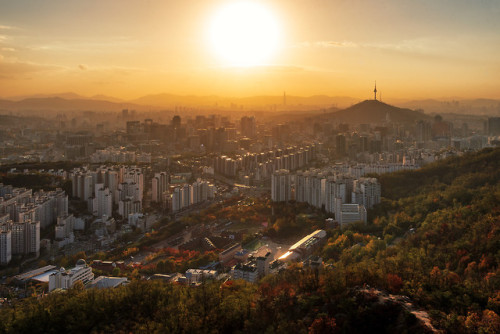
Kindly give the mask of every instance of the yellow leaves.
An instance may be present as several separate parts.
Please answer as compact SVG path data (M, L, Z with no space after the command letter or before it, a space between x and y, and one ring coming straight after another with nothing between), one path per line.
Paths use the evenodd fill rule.
M436 266L434 266L430 273L430 278L433 280L437 280L441 278L441 273L440 269Z
M139 252L139 249L136 247L130 247L123 251L122 255L126 257L134 254L135 254Z
M355 243L365 243L370 241L371 240L371 236L359 233L354 233L353 235L353 239Z
M493 311L486 308L482 313L469 312L467 317L465 321L465 327L470 331L476 333L500 333L500 316Z
M344 234L342 234L334 241L333 245L338 247L342 249L349 247L350 247L350 241L348 237Z

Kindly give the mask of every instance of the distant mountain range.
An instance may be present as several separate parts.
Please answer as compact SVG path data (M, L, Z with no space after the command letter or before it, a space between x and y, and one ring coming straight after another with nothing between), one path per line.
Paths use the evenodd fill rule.
M146 109L142 106L128 103L120 103L103 100L83 99L68 99L57 97L43 97L41 98L29 98L18 101L4 100L0 100L0 110L7 111L86 111L119 111L125 108L138 109Z
M421 109L425 111L425 113L444 113L463 114L499 116L500 114L500 100L490 99L468 99L460 100L442 101L431 99L424 100L414 100L400 103L399 106L414 109Z
M171 106L173 105L217 107L227 108L243 106L247 108L251 107L269 109L270 106L274 106L281 110L289 108L293 109L298 106L325 107L329 107L339 105L349 105L360 101L350 97L332 97L324 95L317 95L308 97L292 96L256 96L236 98L237 97L224 97L212 95L208 96L195 96L193 95L183 96L168 94L158 94L156 95L149 95L130 101L130 102L143 105L156 106Z
M281 112L299 110L303 111L310 110L324 111L330 109L334 110L349 107L345 110L355 111L354 107L362 100L350 97L318 95L306 97L294 96L257 96L236 98L216 96L215 95L205 96L164 94L148 95L132 100L125 100L103 95L98 95L87 97L70 92L55 94L44 94L25 96L18 96L0 100L0 111L119 111L123 109L130 109L140 111L161 110L168 109L172 110L178 107L184 107L211 110L232 110L236 109L245 110L279 111ZM423 110L426 114L435 113L448 113L482 115L496 116L500 115L500 100L488 99L478 99L442 101L429 99L407 101L399 100L396 104L402 108ZM381 106L369 105L376 110L380 110ZM362 104L359 108L366 108L367 104ZM336 116L341 117L342 113Z

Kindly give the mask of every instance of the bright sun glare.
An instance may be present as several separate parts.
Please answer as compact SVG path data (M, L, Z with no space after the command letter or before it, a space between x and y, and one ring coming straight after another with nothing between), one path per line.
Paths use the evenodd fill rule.
M278 47L279 39L279 30L277 21L268 8L258 2L244 1L230 2L218 10L212 19L209 31L209 37L212 48L214 52L226 65L235 66L249 66L262 65L269 60Z

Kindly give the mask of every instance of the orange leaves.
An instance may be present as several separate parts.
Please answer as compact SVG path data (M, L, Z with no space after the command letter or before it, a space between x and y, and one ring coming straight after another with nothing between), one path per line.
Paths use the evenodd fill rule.
M431 270L430 275L430 279L432 283L440 286L444 286L449 287L449 286L459 284L461 280L460 276L454 272L447 269L441 270L436 266Z
M456 284L460 283L460 279L459 275L451 271L447 273L446 278L446 282L450 285Z
M482 313L470 312L469 313L465 321L465 325L468 330L475 333L479 332L482 333L500 333L500 316L493 311L486 308Z
M324 316L315 319L309 328L309 334L335 333L337 328L335 318L324 315Z
M353 239L355 243L368 243L372 238L370 235L358 233L357 232L353 234Z
M481 260L478 266L479 270L482 271L486 271L491 265L492 259L491 257L484 254L483 254L481 258Z
M123 256L126 257L130 256L131 255L135 254L139 252L139 249L136 247L130 247L123 251Z
M477 274L478 270L477 269L477 263L474 261L470 262L469 262L464 272L464 273L467 277L471 277Z

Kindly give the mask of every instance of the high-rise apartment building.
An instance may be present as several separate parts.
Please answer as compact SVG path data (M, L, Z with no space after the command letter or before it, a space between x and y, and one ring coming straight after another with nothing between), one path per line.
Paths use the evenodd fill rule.
M380 203L381 199L381 186L376 178L363 178L354 181L352 196L352 203L364 205L366 209L370 209L376 204Z
M164 195L165 193L168 189L168 177L167 173L163 172L159 173L156 173L153 179L152 180L152 202L160 203L163 202Z
M0 230L0 265L6 265L10 262L12 257L11 236L12 232L10 231L6 231Z
M290 171L282 169L273 173L271 180L271 197L273 201L277 202L281 202L288 201L292 199L292 190L290 176Z

